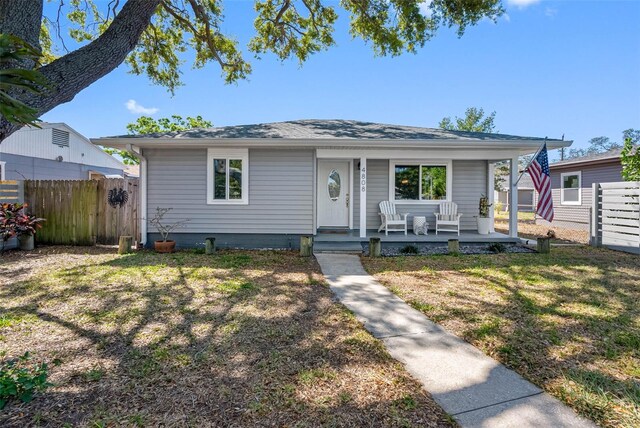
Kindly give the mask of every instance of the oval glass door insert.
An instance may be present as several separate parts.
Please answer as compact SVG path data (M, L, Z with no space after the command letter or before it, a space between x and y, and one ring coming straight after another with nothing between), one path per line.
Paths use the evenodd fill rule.
M328 179L328 192L329 196L332 201L337 201L340 195L341 185L340 175L336 170L332 170L329 174Z

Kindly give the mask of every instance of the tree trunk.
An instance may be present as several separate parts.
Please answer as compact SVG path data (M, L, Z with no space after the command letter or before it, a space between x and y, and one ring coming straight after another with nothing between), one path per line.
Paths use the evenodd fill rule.
M113 70L124 61L126 57L135 47L141 35L148 26L161 0L128 0L106 31L92 42L38 69L52 86L40 94L25 93L17 96L21 101L38 110L38 117L59 105L72 100L76 94ZM0 31L7 33L14 34L29 42L38 41L42 11L42 0L0 0ZM21 127L0 118L0 142Z
M15 35L35 47L39 47L39 37L43 8L43 0L0 0L0 33Z

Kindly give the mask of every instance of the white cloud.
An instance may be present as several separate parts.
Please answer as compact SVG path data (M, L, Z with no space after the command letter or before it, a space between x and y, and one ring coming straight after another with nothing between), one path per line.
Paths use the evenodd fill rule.
M148 108L141 105L134 99L129 99L125 104L126 108L133 114L141 114L152 115L158 112L160 110L155 107Z
M545 10L545 15L550 18L554 18L557 15L558 11L556 8L548 7L546 7Z
M520 8L524 8L529 6L540 2L542 0L507 0L507 3L510 5L516 6Z
M433 0L426 0L419 3L420 12L426 17L431 17L432 14L431 7L430 7Z
M511 20L510 16L506 13L505 12L502 16L502 17L506 22L510 22Z

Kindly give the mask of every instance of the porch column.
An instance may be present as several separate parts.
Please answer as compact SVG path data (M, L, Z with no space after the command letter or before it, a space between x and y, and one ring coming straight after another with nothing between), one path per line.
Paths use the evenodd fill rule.
M491 220L491 224L490 231L491 233L495 232L494 225L495 201L495 164L491 162L488 162L487 183L487 196L490 207L489 215Z
M510 178L509 182L510 186L509 211L509 235L514 238L518 238L518 190L516 181L518 180L518 156L512 158L510 162Z
M366 158L361 156L360 161L359 179L360 199L360 211L359 215L360 223L360 238L366 238L366 230L367 222L366 209L367 205L366 194L367 181L366 172Z

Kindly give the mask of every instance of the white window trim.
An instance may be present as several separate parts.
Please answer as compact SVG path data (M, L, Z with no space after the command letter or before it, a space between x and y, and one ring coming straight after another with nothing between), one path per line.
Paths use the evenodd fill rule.
M575 171L571 172L561 173L560 182L561 205L582 205L582 182L581 171ZM564 176L573 176L577 174L579 181L579 185L577 189L578 191L578 201L564 201L564 194L565 190L564 185Z
M389 201L401 204L432 205L437 205L443 202L448 202L452 201L452 179L453 175L452 160L440 160L436 161L430 160L409 160L395 159L389 161ZM395 200L395 169L396 165L435 166L445 166L447 171L446 180L446 191L447 195L446 199L438 200ZM422 179L420 175L419 191L421 195Z
M209 148L207 152L207 204L220 205L248 205L249 201L249 158L248 149L227 149ZM214 199L213 170L213 165L214 159L227 159L227 167L230 159L238 159L242 160L242 199L232 200L228 200Z
M5 175L6 167L6 162L4 161L0 161L0 181L4 181L5 179L6 173Z

